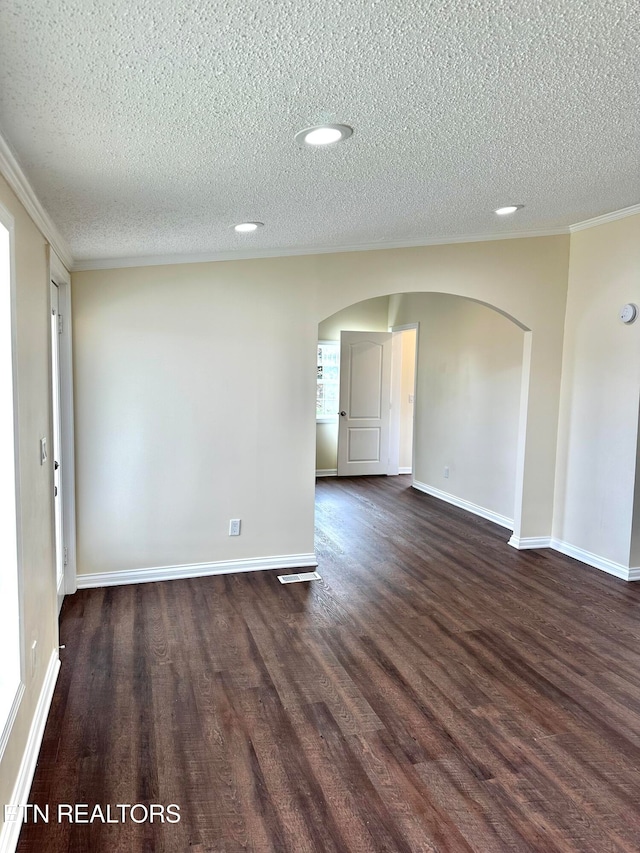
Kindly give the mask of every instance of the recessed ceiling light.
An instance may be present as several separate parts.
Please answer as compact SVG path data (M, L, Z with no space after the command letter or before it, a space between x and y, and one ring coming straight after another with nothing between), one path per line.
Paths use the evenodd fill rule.
M255 221L253 222L246 222L238 224L234 226L234 230L239 233L248 233L252 232L256 230L260 227L263 227L264 223Z
M524 207L524 205L520 204L510 205L498 208L494 211L497 215L502 216L511 214L516 212Z
M346 125L338 124L333 124L306 128L298 132L295 137L299 145L322 146L331 145L344 140L351 136L353 132L352 128Z

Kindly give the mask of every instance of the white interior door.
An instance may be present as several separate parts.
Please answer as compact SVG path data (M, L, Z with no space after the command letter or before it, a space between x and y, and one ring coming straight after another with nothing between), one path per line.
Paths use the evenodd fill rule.
M341 336L340 384L340 411L338 437L338 476L387 474L389 467L389 442L391 383L392 333L342 331Z
M51 348L52 378L52 406L53 422L52 445L51 450L53 458L54 478L55 549L56 561L56 583L58 595L58 612L61 608L65 590L65 580L64 576L65 558L63 515L63 501L62 480L63 476L62 461L61 395L60 358L60 333L59 288L52 280L51 285Z

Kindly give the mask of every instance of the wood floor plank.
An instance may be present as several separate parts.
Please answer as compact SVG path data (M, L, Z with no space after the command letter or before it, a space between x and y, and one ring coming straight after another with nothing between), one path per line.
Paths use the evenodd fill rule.
M80 591L65 600L61 617L61 670L29 800L52 814L49 824L28 822L22 827L18 853L241 853L588 853L637 853L640 839L640 585L626 584L549 550L521 552L507 546L505 529L411 489L408 477L323 479L317 483L316 549L323 581L283 586L272 571ZM72 823L54 820L59 803L179 805L181 821Z

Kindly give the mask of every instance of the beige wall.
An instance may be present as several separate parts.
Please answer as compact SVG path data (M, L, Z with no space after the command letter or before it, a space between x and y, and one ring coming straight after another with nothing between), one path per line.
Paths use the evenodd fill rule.
M515 483L524 331L498 312L470 300L442 294L412 294L392 297L391 308L395 323L420 322L415 437L415 480L510 519L514 517ZM444 467L449 467L449 478L444 477Z
M50 464L41 467L39 460L39 440L44 436L51 437L49 378L49 302L48 271L45 241L4 180L0 176L0 202L15 219L15 251L17 335L17 387L19 400L18 421L21 539L24 598L24 644L26 690L0 768L0 804L9 804L47 668L53 652L57 653L58 639L52 516L52 477ZM34 640L38 642L38 658L35 673L31 672L29 651ZM0 823L4 812L0 807Z
M572 234L565 333L554 533L557 538L574 546L626 566L630 564L637 445L640 378L640 321L626 327L618 318L618 310L627 302L640 303L640 216L633 216ZM633 565L640 566L640 553L634 536Z
M313 553L314 441L314 385L317 326L312 291L305 286L304 259L233 263L197 264L76 273L73 278L78 554L78 574ZM241 536L228 537L230 518L242 519Z
M316 425L316 472L335 472L337 468L338 423L320 423Z
M386 296L363 301L348 307L334 314L320 322L318 328L318 340L331 341L340 341L340 334L342 330L359 331L387 331L388 327L387 322L389 298ZM316 428L316 470L337 470L337 455L338 427L337 423L317 423Z
M343 330L358 331L387 331L389 297L385 295L356 303L341 310L322 320L318 326L318 340L340 341L340 334Z

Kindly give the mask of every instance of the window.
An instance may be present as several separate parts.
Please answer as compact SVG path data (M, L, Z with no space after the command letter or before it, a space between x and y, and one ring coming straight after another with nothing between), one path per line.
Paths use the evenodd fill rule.
M318 343L317 352L317 386L316 409L316 421L323 423L336 422L338 417L339 403L339 377L340 343L333 341L323 341Z
M12 342L13 336L12 283L12 233L4 223L10 219L0 207L0 467L2 471L2 511L0 515L0 647L2 651L2 665L0 669L0 759L6 744L24 688L22 681L21 642L21 615L18 567L17 509L16 493L16 447L13 380L14 376Z

